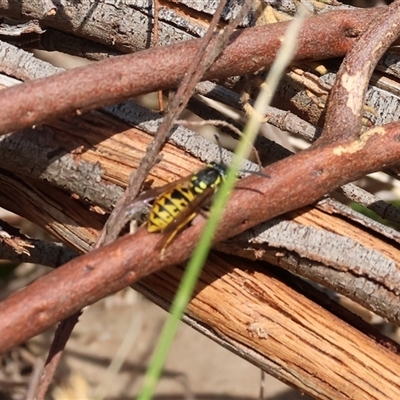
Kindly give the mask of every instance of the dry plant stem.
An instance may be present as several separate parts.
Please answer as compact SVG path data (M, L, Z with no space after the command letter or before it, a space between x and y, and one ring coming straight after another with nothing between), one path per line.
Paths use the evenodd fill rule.
M331 92L323 134L320 140L325 143L344 139L355 138L361 133L361 119L365 96L369 81L376 65L386 50L400 34L400 1L396 0L379 14L357 41L346 56L338 72L335 84Z
M155 48L134 54L116 57L47 78L4 90L0 99L0 134L2 134L70 114L96 108L124 100L130 97L154 91L177 87L190 66L201 43L201 39L163 47ZM371 19L376 18L385 8L369 10L339 11L312 17L305 21L299 35L295 60L332 58L344 55ZM286 29L288 23L279 23L261 27L245 29L234 33L229 44L204 76L204 79L216 79L253 72L271 65L280 46L280 40ZM217 38L211 40L210 47Z
M174 121L186 106L187 103L201 77L222 50L229 37L220 35L212 45L208 48L221 14L226 2L221 0L207 32L205 36L201 40L201 45L198 49L194 58L178 89L170 103L170 109L160 125L156 137L148 147L146 154L142 160L137 171L133 172L130 177L129 185L124 194L118 201L114 209L94 246L96 248L104 244L109 243L117 238L122 229L131 217L127 211L127 209L139 192L145 179L156 162L160 152L173 126ZM234 20L227 28L231 27L229 31L232 31L240 21ZM243 12L247 9L243 7L240 16Z
M222 49L224 44L221 40L214 42L214 47L209 54L205 56L205 53L226 1L221 1L210 25L208 32L202 40L202 45L198 50L194 63L183 80L175 96L170 105L170 111L159 128L157 136L149 147L137 171L131 175L129 185L123 196L118 201L115 208L93 247L97 248L116 239L118 235L127 221L126 213L125 209L137 194L141 187L143 182L152 168L173 124L173 121L176 117L183 109L194 90L194 88L201 76L204 72L214 60L216 56ZM59 328L56 332L53 341L53 347L55 343L59 343L64 344L55 352L50 352L42 378L36 392L42 394L39 398L43 398L51 381L57 366L60 360L63 349L69 338L75 324L78 320L75 314L63 321Z
M347 184L338 189L337 192L342 193L345 197L358 203L368 208L374 212L380 217L396 224L400 224L400 212L399 208L383 200L378 197L373 195L367 191L353 184Z
M148 235L144 230L140 230L134 235L128 235L107 246L75 259L10 297L0 304L0 312L3 316L3 323L0 327L0 353L35 335L84 307L131 284L144 276L169 265L180 263L189 258L204 225L200 218L198 223L184 231L166 250L164 260L160 261L156 247L161 235ZM294 209L310 204L339 186L362 177L367 173L381 169L383 165L389 166L398 163L400 159L400 123L394 123L365 132L359 139L309 149L272 165L263 171L272 178L268 179L252 176L240 181L237 186L242 190L235 190L216 234L215 240L219 241L235 235L261 222ZM60 293L69 293L68 298L60 298ZM27 328L25 323L26 319L33 322Z
M129 185L124 194L117 204L94 246L96 248L115 240L127 221L126 209L137 195L143 183L153 166L162 147L166 140L176 118L185 107L199 80L225 46L231 33L249 10L251 2L247 0L247 7L243 6L240 14L213 43L212 47L208 48L208 46L227 0L221 0L211 22L208 30L201 43L193 62L178 89L173 99L170 103L170 110L158 130L156 137L149 147L137 171L131 175ZM69 338L74 326L79 321L76 313L62 322L55 334L52 345L41 380L37 389L38 399L43 398L51 381L61 357L63 349ZM57 346L57 351L52 350Z
M34 392L36 387L37 387L44 364L43 360L41 358L37 358L35 362L33 370L30 377L28 388L26 394L26 400L35 400L34 397Z

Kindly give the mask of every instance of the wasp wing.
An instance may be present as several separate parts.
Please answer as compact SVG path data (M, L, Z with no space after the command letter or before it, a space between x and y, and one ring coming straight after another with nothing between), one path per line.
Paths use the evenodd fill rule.
M142 201L144 202L151 201L158 197L162 194L174 188L179 185L184 184L189 181L193 175L192 173L191 175L181 178L178 180L169 183L159 187L142 192L134 201L137 202Z

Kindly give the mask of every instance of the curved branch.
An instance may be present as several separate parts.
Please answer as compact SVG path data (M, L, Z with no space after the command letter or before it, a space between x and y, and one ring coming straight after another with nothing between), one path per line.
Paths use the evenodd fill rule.
M371 24L352 47L341 65L331 92L323 134L319 141L331 143L341 138L346 139L358 137L361 131L361 120L368 83L379 60L390 45L400 35L400 1L395 1L386 8Z
M127 99L127 98L159 90L177 87L191 63L199 45L200 40L191 40L182 43L156 48L129 55L120 56L43 79L30 82L4 90L0 99L0 134L2 134L70 114L78 113ZM305 21L299 35L295 60L320 59L342 56L348 51L357 36L364 30L368 22L375 18L383 11L379 8L372 10L339 11L312 17ZM271 25L247 29L235 33L228 46L206 74L203 79L223 79L228 77L257 71L271 65L280 46L280 40L286 29L288 23L279 23Z
M166 266L183 262L189 257L201 233L204 222L199 218L197 223L184 231L170 247L166 249L164 258L161 262L156 246L161 235L147 233L143 228L134 235L128 235L105 247L94 251L70 262L61 268L38 280L28 287L5 300L0 306L0 310L6 323L0 324L0 352L35 335L87 305L121 289L143 277ZM270 179L252 176L240 181L237 186L240 190L235 190L214 240L219 241L237 234L261 222L294 209L310 204L337 187L386 166L398 163L400 159L400 123L394 123L379 128L375 128L365 133L357 140L310 149L278 162L265 169ZM33 321L26 330L26 320ZM69 297L60 297L60 293L68 293Z

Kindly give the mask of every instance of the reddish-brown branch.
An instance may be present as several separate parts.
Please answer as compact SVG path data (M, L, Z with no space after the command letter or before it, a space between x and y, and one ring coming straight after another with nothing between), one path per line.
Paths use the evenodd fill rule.
M38 400L44 399L48 388L50 385L58 364L61 358L66 344L82 312L78 312L76 313L60 323L56 331L43 372L36 388L34 398Z
M35 335L87 305L92 303L131 284L140 278L167 265L181 263L189 257L197 241L204 224L199 217L198 223L184 231L166 251L163 261L159 259L159 252L155 249L161 235L149 234L142 228L134 236L128 235L109 245L78 258L38 280L25 289L13 295L0 304L0 311L3 317L0 324L0 353ZM354 142L350 141L307 150L272 165L264 170L272 178L268 179L252 176L238 183L239 190L235 190L216 235L216 240L221 240L239 233L250 227L275 216L311 203L340 185L359 178L367 173L381 169L383 165L389 166L398 163L400 159L400 123L395 123L367 132ZM30 324L26 325L28 319Z
M400 1L395 1L383 11L370 25L363 35L359 38L346 56L340 68L330 96L324 129L320 142L332 142L342 139L357 138L361 131L361 124L362 112L368 84L376 65L389 46L400 35Z
M200 43L198 39L169 46L155 48L137 53L113 58L47 78L30 82L4 90L0 99L0 134L2 134L70 114L96 108L124 100L130 97L159 90L177 87L191 63ZM340 11L319 15L306 20L299 34L295 60L316 59L324 59L344 55L371 20L379 16L383 8L364 10ZM212 66L204 79L224 78L256 71L271 65L281 44L280 40L287 27L287 22L262 27L250 28L235 33L229 45Z

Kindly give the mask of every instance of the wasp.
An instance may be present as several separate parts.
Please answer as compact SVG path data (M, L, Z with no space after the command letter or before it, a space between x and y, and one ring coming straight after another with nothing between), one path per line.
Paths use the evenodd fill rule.
M222 163L211 162L203 169L179 180L166 185L160 188L146 192L137 199L139 201L149 200L154 199L145 225L149 233L164 233L165 237L160 242L162 257L167 247L181 230L185 228L205 207L210 205L211 200L213 196L218 190L226 179L228 166Z
M147 220L144 224L149 233L164 233L165 235L159 244L161 248L161 258L163 257L165 250L178 234L205 208L210 205L212 198L219 189L226 178L228 169L227 165L221 162L211 162L203 169L179 180L166 185L157 189L146 192L138 197L137 201L153 201ZM259 175L268 178L269 176L258 171L245 171L240 171Z

